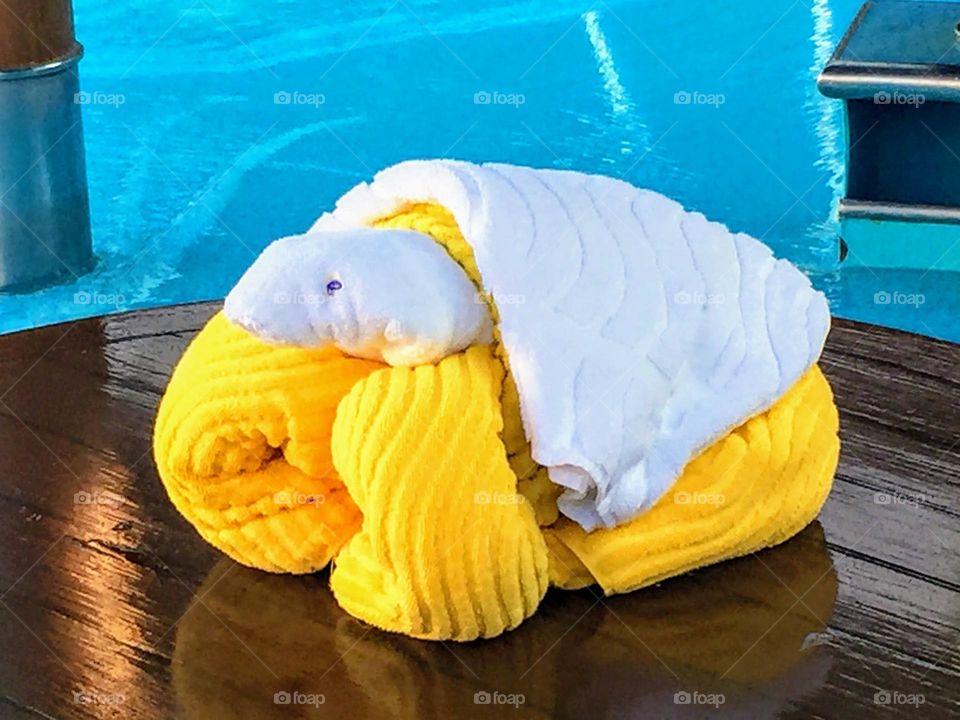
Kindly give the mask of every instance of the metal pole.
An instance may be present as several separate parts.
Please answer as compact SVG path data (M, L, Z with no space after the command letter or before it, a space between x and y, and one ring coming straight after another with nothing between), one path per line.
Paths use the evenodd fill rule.
M71 0L4 0L0 5L0 292L24 292L61 281L70 281L88 271L93 264L87 187L77 67L84 49L75 41Z

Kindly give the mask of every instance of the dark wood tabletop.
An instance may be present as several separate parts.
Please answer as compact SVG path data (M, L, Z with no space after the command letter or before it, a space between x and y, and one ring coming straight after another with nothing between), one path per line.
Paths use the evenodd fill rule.
M81 321L0 337L0 718L496 718L821 717L826 718L957 717L960 702L960 346L843 320L832 329L823 361L841 409L842 454L836 484L819 520L778 548L699 571L632 594L604 599L595 589L548 593L537 614L517 630L494 640L465 644L424 642L379 632L339 610L327 587L327 575L275 576L243 568L204 544L166 499L149 450L154 413L171 369L188 342L219 305L208 303Z

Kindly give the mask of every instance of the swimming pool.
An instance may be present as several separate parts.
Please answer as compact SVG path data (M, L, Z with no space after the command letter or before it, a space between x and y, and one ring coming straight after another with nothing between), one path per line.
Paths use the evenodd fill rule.
M438 3L432 0L363 0L358 2L290 0L128 0L122 4L76 0L77 33L88 53L81 66L96 270L74 282L28 295L0 296L0 332L107 312L222 297L262 248L276 237L302 231L344 191L386 165L411 157L453 157L602 172L663 192L715 219L765 240L778 254L799 263L829 297L835 314L959 341L960 278L950 273L838 270L835 204L842 190L844 143L841 106L818 95L814 81L861 0L726 0L709 4L688 2L557 0L533 2Z

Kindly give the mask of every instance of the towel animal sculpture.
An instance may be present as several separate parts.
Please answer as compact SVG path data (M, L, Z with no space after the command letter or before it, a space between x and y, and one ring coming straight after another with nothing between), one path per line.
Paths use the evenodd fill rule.
M830 323L827 302L800 271L751 237L735 234L657 193L598 175L452 161L406 161L352 189L304 235L277 240L253 264L180 360L161 403L155 431L155 459L172 502L206 540L242 564L274 572L309 573L333 563L329 584L340 607L375 626L421 638L462 641L499 635L533 614L549 586L572 589L598 583L607 594L628 592L682 573L783 542L814 519L829 492L838 457L838 417L829 386L817 364Z

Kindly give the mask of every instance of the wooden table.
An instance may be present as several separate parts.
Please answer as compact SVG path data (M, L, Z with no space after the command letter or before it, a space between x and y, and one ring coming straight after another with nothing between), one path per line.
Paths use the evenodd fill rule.
M200 304L57 325L0 339L0 718L430 718L556 717L561 718L698 717L957 717L960 705L960 346L842 320L835 323L823 361L840 404L843 448L838 479L818 522L779 548L707 569L628 596L602 598L593 590L549 593L536 616L505 637L468 645L420 642L370 629L339 611L326 586L326 573L307 577L271 576L238 566L204 544L166 499L149 453L153 414L172 367L190 338L219 306ZM300 693L297 705L274 703L277 692ZM512 701L517 707L474 702L480 700Z

